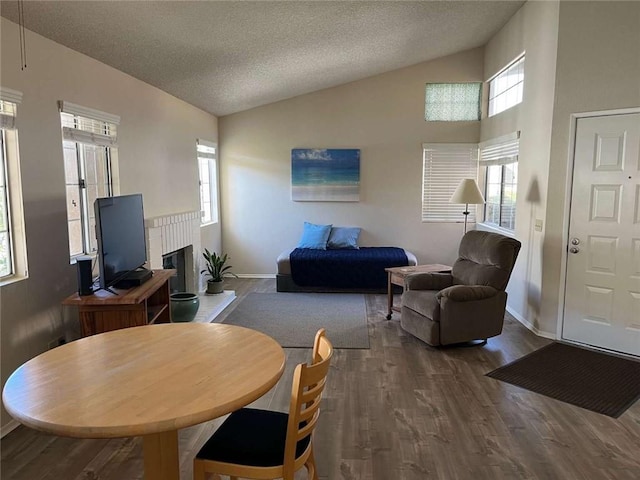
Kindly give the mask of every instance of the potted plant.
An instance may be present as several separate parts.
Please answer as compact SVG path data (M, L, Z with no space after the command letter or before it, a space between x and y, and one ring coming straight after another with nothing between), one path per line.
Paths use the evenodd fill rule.
M200 274L204 274L209 277L210 277L207 282L207 288L206 292L212 294L223 293L223 278L227 275L232 275L237 278L235 274L229 271L233 267L230 265L226 265L226 263L229 259L227 254L219 255L215 252L211 252L205 248L203 255L205 259L207 268L202 270Z

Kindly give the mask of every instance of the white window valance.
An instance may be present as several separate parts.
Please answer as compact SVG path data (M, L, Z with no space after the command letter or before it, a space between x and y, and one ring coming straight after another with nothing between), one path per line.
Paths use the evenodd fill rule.
M120 116L100 111L92 108L86 107L65 101L59 101L59 110L62 112L95 120L116 125L119 125L120 121Z
M22 93L15 90L0 87L0 128L12 130L16 128L17 106L22 101Z
M0 100L13 103L17 105L21 103L23 94L21 92L3 87L0 87Z
M512 163L518 161L519 151L519 144L520 132L518 131L510 134L486 141L479 144L480 152L480 161L482 166L497 165L502 165Z
M197 154L198 158L216 159L216 151L217 147L215 143L204 140L198 139L197 142Z
M106 147L117 148L117 126L120 120L119 116L110 114L64 101L59 101L59 107L61 112L62 130L64 140Z

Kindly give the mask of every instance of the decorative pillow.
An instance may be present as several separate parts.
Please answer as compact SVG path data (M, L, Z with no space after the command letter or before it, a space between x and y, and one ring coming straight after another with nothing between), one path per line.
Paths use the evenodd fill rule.
M327 246L327 241L331 231L332 225L318 225L306 222L304 223L303 233L298 245L297 248L302 248L326 250Z
M358 227L332 227L327 244L327 248L332 249L359 249L357 242L361 229Z

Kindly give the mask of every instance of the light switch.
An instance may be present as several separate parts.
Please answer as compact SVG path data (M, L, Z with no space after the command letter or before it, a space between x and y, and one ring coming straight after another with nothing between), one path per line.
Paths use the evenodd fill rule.
M543 220L541 219L536 219L535 222L535 228L534 226L535 231L537 231L541 232L543 228Z

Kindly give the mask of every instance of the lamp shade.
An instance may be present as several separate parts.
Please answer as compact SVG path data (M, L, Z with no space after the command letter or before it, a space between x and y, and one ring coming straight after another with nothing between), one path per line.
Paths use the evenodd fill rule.
M477 182L473 179L463 179L456 189L449 201L450 203L467 204L481 204L485 202L484 198L478 187Z

